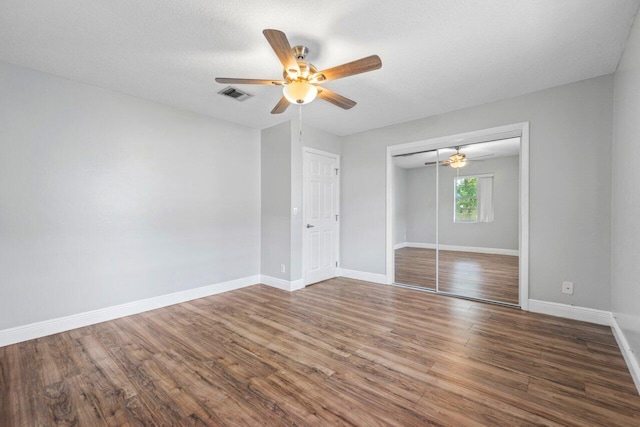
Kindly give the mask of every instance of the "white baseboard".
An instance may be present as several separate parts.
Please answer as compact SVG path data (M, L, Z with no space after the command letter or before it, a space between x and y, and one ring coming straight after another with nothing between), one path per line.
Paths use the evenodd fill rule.
M640 394L640 366L623 332L618 323L616 318L612 314L611 321L611 327L615 338L630 372L639 394Z
M403 242L394 245L394 250L400 249L406 247L407 247L408 243L407 242Z
M564 304L545 301L529 299L529 311L544 314L576 320L588 322L597 324L611 326L612 312L589 308Z
M295 281L292 281L291 284L291 291L294 291L302 289L305 287L304 281L303 279L299 279Z
M287 280L281 279L266 275L260 275L260 283L273 287L283 290L290 291L291 289L291 283Z
M515 249L490 248L480 247L459 246L451 245L439 245L440 250L452 251L469 252L474 253L493 254L500 255L519 256L519 250Z
M260 276L256 275L225 282L159 296L95 310L20 326L0 331L0 347L54 334L143 312L233 290L260 283Z
M266 275L260 275L260 283L283 290L288 291L293 291L298 290L304 288L304 283L303 279L296 280L294 281L290 281Z
M477 253L492 254L502 255L519 256L519 251L516 249L509 249L493 248L447 245L441 245L443 244L437 246L440 250L453 251ZM395 249L402 247L420 248L431 249L436 249L436 243L431 243L409 242L406 242L396 245Z
M359 271L346 269L342 268L340 271L340 276L343 277L360 280L372 282L382 284L387 284L387 279L386 275Z
M431 249L436 249L436 244L434 243L430 243L410 242L404 242L404 247L416 248Z

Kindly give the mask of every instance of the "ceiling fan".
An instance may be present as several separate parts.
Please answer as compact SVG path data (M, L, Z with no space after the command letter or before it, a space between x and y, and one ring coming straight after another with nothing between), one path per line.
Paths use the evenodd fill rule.
M449 166L453 168L461 168L465 166L468 161L492 156L495 154L489 154L472 158L467 158L466 154L460 152L461 146L455 146L456 153L452 155L447 159L439 162L426 162L425 165L430 165L439 163L442 166Z
M381 68L382 62L376 54L351 62L324 70L318 71L315 66L305 60L308 50L306 46L299 46L291 47L285 34L281 31L273 29L266 29L262 32L284 67L282 80L231 78L215 78L216 82L230 84L243 84L274 85L283 87L283 96L270 113L275 114L283 113L291 103L300 104L306 104L312 101L317 97L344 109L349 109L356 105L356 102L319 85L324 82L375 70Z

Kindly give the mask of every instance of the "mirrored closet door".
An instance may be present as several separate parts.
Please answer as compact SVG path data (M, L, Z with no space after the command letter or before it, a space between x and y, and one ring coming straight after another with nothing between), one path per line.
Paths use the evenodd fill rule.
M439 181L439 209L438 220L439 274L438 291L471 298L518 305L519 235L519 137L501 140L446 148L438 150L441 161Z
M520 137L449 147L394 157L395 176L394 201L395 283L414 286L446 294L512 305L519 304L519 252L520 194Z
M437 150L428 151L396 156L394 160L394 196L394 244L395 266L395 282L405 285L413 286L435 291L437 284L437 202L436 198L437 188Z

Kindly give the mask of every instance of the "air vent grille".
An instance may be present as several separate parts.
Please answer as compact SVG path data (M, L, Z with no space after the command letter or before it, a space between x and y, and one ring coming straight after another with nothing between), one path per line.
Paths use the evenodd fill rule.
M231 86L228 86L217 93L220 95L234 99L238 101L243 101L253 96L253 95L247 93Z

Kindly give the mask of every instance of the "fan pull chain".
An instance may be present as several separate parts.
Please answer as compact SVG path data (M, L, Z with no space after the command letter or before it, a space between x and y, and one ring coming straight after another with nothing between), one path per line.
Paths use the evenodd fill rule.
M300 146L302 143L302 105L300 105L299 108L299 140Z

